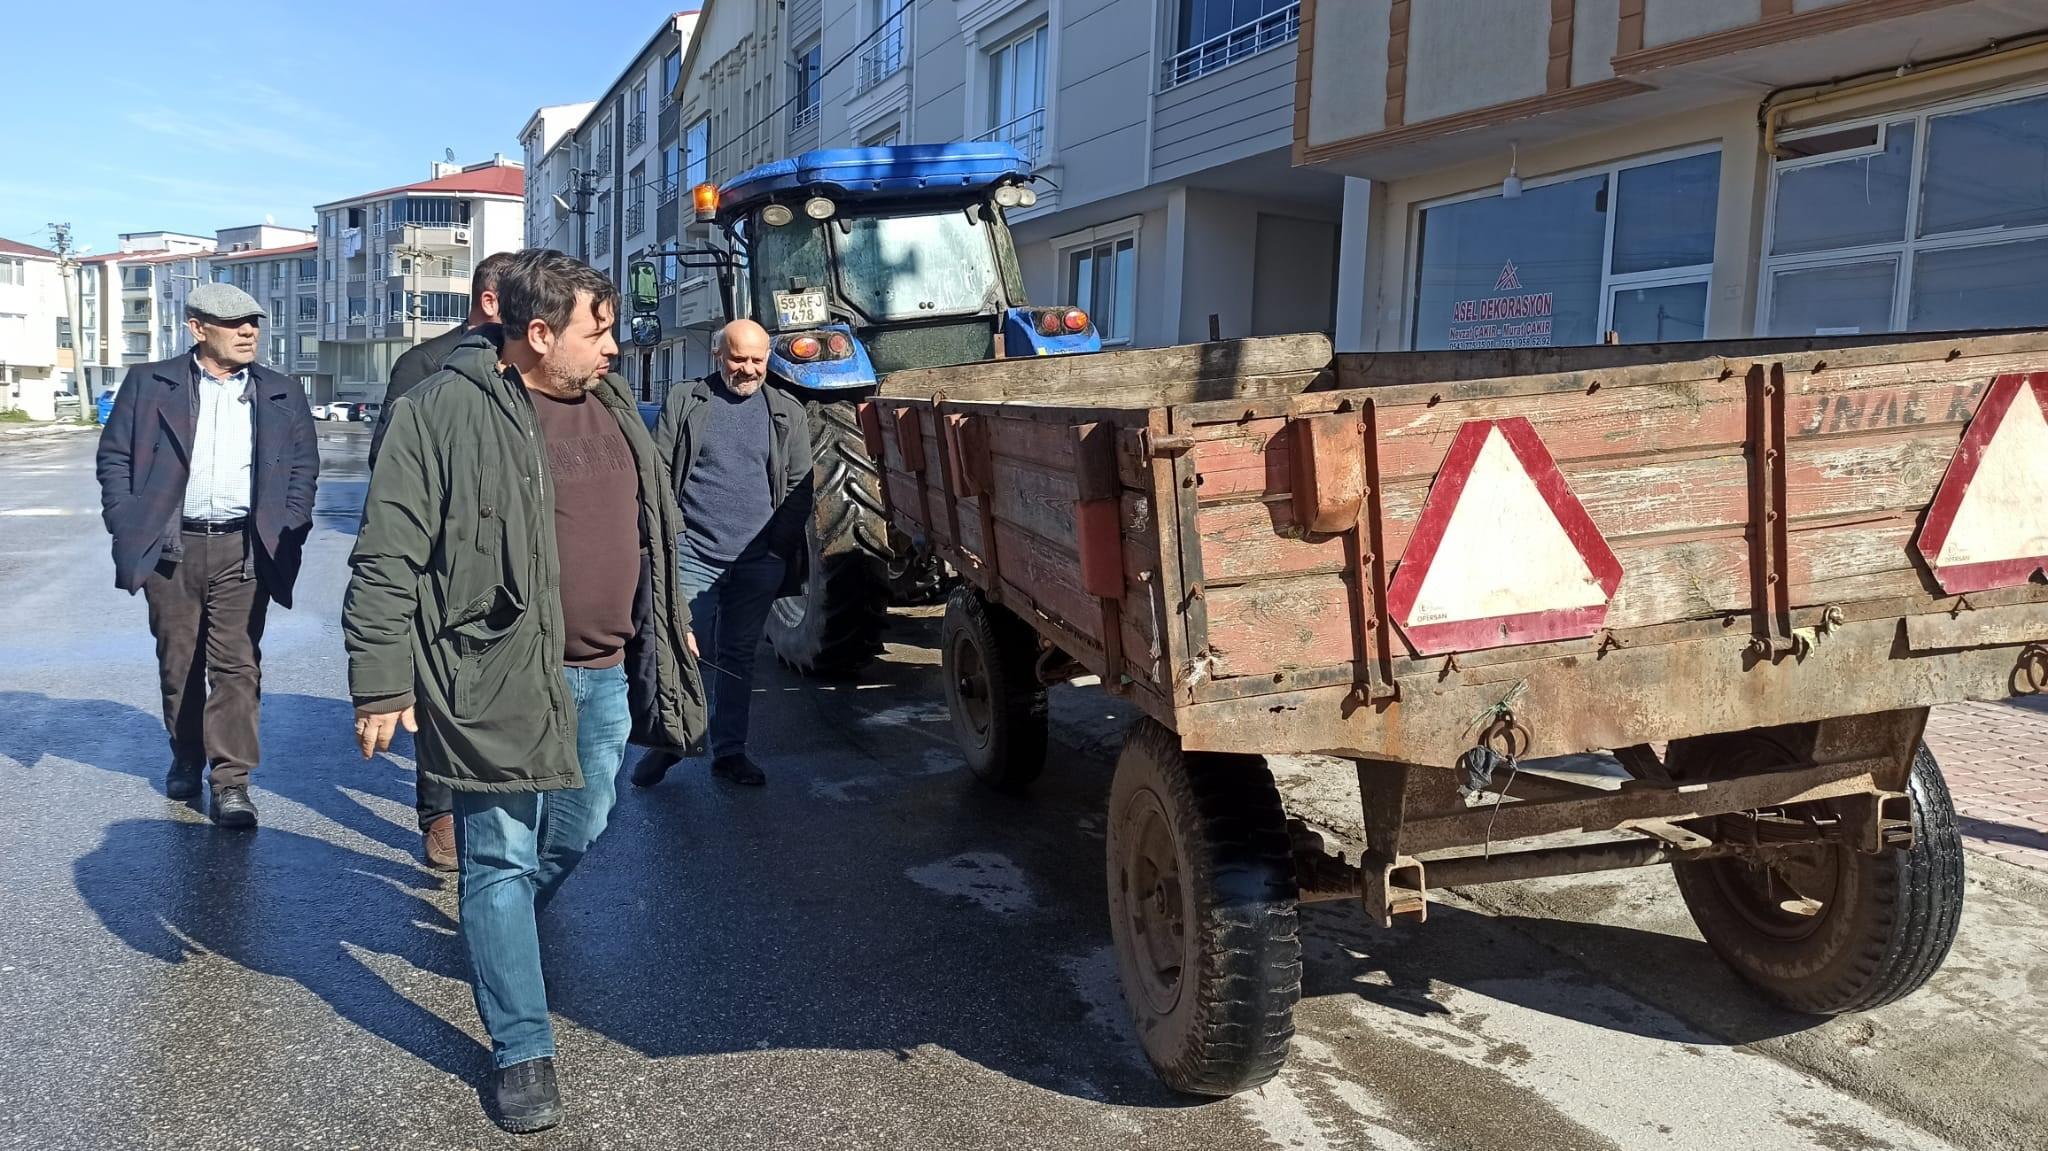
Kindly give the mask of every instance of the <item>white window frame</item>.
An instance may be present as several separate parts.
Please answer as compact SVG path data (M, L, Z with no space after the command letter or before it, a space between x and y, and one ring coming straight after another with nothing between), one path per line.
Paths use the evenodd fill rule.
M1897 264L1888 333L1909 331L1911 289L1918 256L1923 252L1960 250L2048 238L2048 224L2008 228L1999 226L1922 238L1918 234L1931 125L1934 118L2048 95L2048 83L2036 83L1909 108L1845 119L1780 133L1777 139L1786 142L1877 125L1879 138L1874 146L1771 163L1763 232L1759 250L1759 282L1753 332L1768 334L1776 277L1781 273L1840 267L1891 259ZM1914 124L1914 153L1910 161L1906 211L1902 240L1773 257L1781 173L1883 152L1889 125L1908 121Z
M1077 298L1076 285L1071 282L1070 253L1116 242L1126 238L1132 241L1132 270L1130 335L1122 338L1101 337L1104 347L1136 345L1139 318L1142 313L1140 263L1142 256L1142 216L1132 216L1055 237L1052 242L1058 287L1058 299L1063 304L1070 304Z
M1614 297L1619 290L1703 283L1707 284L1708 324L1712 323L1714 262L1617 275L1612 272L1615 228L1618 217L1620 174L1626 170L1709 154L1723 155L1722 176L1726 175L1725 153L1720 141L1671 148L1589 167L1572 169L1524 180L1524 191L1601 175L1607 176L1610 205L1606 214L1598 331L1603 338L1612 327ZM1415 311L1419 294L1420 260L1423 235L1423 215L1427 210L1459 203L1500 197L1500 185L1411 204L1401 310L1401 347L1415 350ZM1717 210L1715 245L1717 251L1722 241ZM1716 195L1717 209L1721 188L1717 182Z

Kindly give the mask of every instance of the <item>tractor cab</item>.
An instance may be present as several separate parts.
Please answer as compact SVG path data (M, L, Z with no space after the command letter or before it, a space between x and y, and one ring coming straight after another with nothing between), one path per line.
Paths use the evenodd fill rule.
M700 219L715 220L728 239L733 262L733 290L727 294L730 315L753 318L771 332L771 372L795 386L820 393L873 387L881 373L997 358L1100 351L1101 341L1088 317L1076 308L1030 307L1004 210L1036 202L1029 167L1015 149L1004 144L961 143L815 151L756 167L715 190L700 188L694 196Z

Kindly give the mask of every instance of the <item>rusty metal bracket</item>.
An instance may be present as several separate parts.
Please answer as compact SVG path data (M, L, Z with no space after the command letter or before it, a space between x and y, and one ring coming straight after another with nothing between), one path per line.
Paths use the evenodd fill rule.
M1148 459L1157 459L1177 457L1192 450L1196 442L1192 436L1181 434L1156 434L1149 429L1141 429L1139 433L1141 455Z
M1355 410L1293 417L1289 421L1293 521L1302 532L1345 536L1346 573L1353 624L1355 681L1353 703L1370 704L1395 697L1390 632L1385 616L1386 579L1382 545L1375 408L1369 399Z
M1788 549L1784 373L1782 362L1768 365L1752 364L1747 374L1749 470L1749 530L1751 581L1752 640L1745 650L1752 662L1773 662L1787 654L1803 656L1802 641L1793 634L1787 554Z
M1125 690L1121 616L1125 582L1122 529L1121 488L1116 456L1116 424L1096 422L1071 426L1077 485L1074 518L1083 590L1097 599L1100 614L1101 646L1104 654L1103 687L1115 695Z
M2013 683L2015 694L2032 695L2048 691L2048 644L2031 644L2022 650L2015 667Z

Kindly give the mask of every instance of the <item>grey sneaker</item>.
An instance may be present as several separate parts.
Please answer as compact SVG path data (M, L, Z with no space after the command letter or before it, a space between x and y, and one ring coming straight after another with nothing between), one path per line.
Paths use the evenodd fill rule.
M552 1058L542 1057L499 1069L495 1074L494 1092L499 1126L514 1134L526 1134L546 1130L559 1124L562 1118L562 1107Z

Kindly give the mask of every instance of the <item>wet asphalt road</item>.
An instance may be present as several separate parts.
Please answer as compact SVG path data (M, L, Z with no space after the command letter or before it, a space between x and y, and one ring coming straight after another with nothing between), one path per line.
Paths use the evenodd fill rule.
M934 613L899 613L888 657L859 682L825 687L769 672L756 711L756 748L770 786L736 791L686 763L653 792L625 788L610 830L541 923L570 1119L554 1133L515 1141L482 1118L476 1093L488 1062L455 943L453 889L418 863L407 756L362 761L351 749L338 614L347 553L363 491L360 434L325 428L319 515L295 611L274 611L265 645L264 764L255 777L262 829L236 836L160 793L166 756L142 601L114 591L83 436L0 446L0 1074L0 1148L830 1147L947 1148L1941 1148L1936 1137L1743 1044L1762 1035L1710 1035L1498 919L1448 903L1420 930L1377 931L1346 905L1305 909L1306 991L1291 1068L1266 1089L1224 1102L1178 1098L1156 1084L1125 1024L1103 913L1101 808L1125 713L1087 689L1057 690L1054 764L1028 799L1007 799L975 789L953 752L934 669ZM1669 950L1671 939L1603 926L1598 946Z

